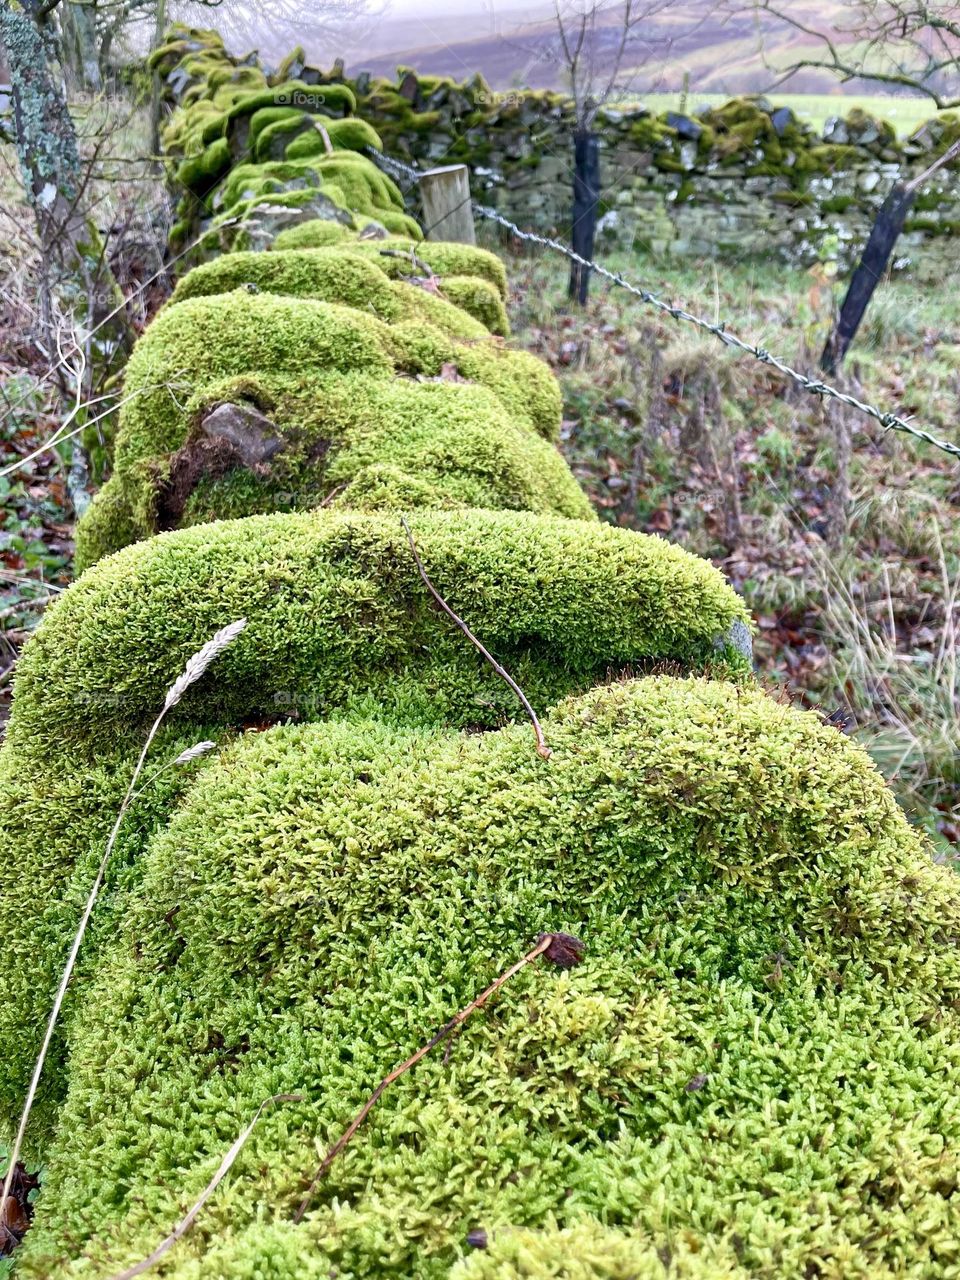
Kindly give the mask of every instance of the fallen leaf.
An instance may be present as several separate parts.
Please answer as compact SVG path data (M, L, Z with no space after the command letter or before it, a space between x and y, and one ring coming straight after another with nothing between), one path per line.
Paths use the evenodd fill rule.
M550 943L544 952L544 957L560 968L565 969L574 967L580 963L586 951L586 946L578 937L562 932L542 935L539 941L546 937L550 938Z

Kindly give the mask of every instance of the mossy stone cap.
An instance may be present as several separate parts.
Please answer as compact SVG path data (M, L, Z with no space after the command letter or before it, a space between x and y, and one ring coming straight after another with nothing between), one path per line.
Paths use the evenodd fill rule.
M649 1275L650 1251L677 1258L677 1275L864 1276L939 1274L957 1252L951 1212L960 1112L946 1079L960 1064L960 962L948 939L960 905L956 880L929 862L866 755L821 719L729 683L659 677L613 685L563 703L543 721L552 758L537 757L527 723L479 736L400 732L375 721L289 726L249 735L207 768L169 823L148 845L118 933L76 1018L60 1134L47 1162L49 1202L23 1248L26 1277L82 1274L62 1259L67 1239L86 1272L106 1276L147 1253L209 1178L225 1148L266 1095L294 1092L303 1098L267 1112L228 1182L169 1260L168 1275L301 1275L308 1255L347 1275L373 1277ZM531 946L540 931L560 929L582 938L587 951L574 970L529 966L441 1052L395 1083L324 1179L301 1226L289 1221L317 1162L382 1076ZM481 1227L490 1255L470 1251Z
M369 467L392 466L421 476L430 489L420 490L428 506L460 505L529 510L586 519L591 513L585 497L552 443L557 438L561 412L559 388L548 367L527 353L507 349L494 338L508 327L491 255L476 251L433 253L462 246L429 246L427 262L418 258L411 241L389 240L269 253L235 252L199 266L182 278L170 301L141 338L128 364L115 448L115 472L78 524L77 561L82 568L138 538L200 521L314 506ZM220 403L254 406L281 449L269 466L252 466L221 442L212 444L205 417ZM336 420L330 405L336 374L358 379ZM451 410L460 414L464 430L452 433ZM369 508L375 488L366 487L361 503ZM421 379L448 381L445 389L432 388ZM528 430L552 442L525 438Z
M504 715L522 715L508 691L433 604L422 585L399 516L324 511L306 515L262 516L201 526L145 541L99 563L53 606L22 660L9 738L22 750L34 750L58 733L73 740L109 738L149 718L185 658L226 620L246 615L248 629L220 663L217 684L187 700L195 717L229 722L259 709L283 689L323 715L359 696L382 698L386 715L395 714L398 688L419 690L414 705L422 715L433 704L440 723L499 723ZM659 539L593 523L519 513L418 511L409 521L432 579L488 644L525 670L531 696L541 707L616 667L646 660L708 663L716 656L715 641L746 615L741 601L709 564Z

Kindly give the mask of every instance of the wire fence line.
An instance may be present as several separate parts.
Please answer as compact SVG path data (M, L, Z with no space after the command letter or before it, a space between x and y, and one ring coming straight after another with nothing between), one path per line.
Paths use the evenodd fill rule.
M724 344L774 369L803 390L822 399L831 399L875 420L885 429L909 435L956 458L960 458L960 446L936 436L906 417L882 409L817 378L806 375L763 347L748 341L728 329L724 322L714 322L667 301L597 262L585 259L559 240L522 229L494 209L472 200L475 215L498 225L522 242L534 244L557 253L638 298L642 303L679 322L686 323L714 337ZM402 162L371 149L370 154L387 170L410 181L409 191L420 179L421 172Z

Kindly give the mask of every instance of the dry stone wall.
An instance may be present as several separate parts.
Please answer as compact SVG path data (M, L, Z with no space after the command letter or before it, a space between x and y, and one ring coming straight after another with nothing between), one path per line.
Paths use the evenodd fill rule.
M372 182L361 179L298 208L254 191L234 227L254 220L261 248L272 206L298 212L263 251L227 245L212 224L199 233L204 255L141 337L128 365L112 472L81 529L87 571L53 603L18 663L13 713L0 754L0 933L7 947L0 1018L0 1143L12 1134L61 967L145 739L150 767L121 826L46 1069L26 1154L43 1165L42 1185L16 1263L18 1280L101 1280L134 1273L202 1192L238 1134L258 1118L241 1156L155 1271L168 1279L530 1280L676 1276L678 1280L939 1276L956 1272L960 1040L960 879L931 860L865 753L822 718L769 696L750 679L745 607L714 567L659 538L600 524L556 447L561 400L548 368L505 343L504 265L483 250L386 235ZM194 160L224 142L202 165L218 191L235 175L233 120L215 94L243 68L207 47L191 96L171 119L175 178L199 204ZM576 967L526 966L447 1045L387 1088L349 1146L316 1183L317 1163L385 1075L550 931L581 938ZM429 579L513 674L541 718L549 749L540 752L518 700L428 594L406 528ZM247 624L202 676L192 658L221 626Z
M596 122L601 141L602 205L601 234L606 243L668 255L760 256L803 265L823 259L850 266L864 244L880 205L896 179L917 175L960 136L960 117L948 112L928 122L909 139L899 140L890 124L857 110L829 121L821 135L802 123L790 109L753 96L689 116L676 113L652 114L642 107L607 107ZM527 229L566 234L569 222L573 122L569 101L549 92L492 93L479 76L462 84L401 69L396 82L351 80L360 112L379 130L388 152L421 165L461 160L471 168L475 194ZM956 162L934 178L920 195L898 250L898 265L937 275L953 257L960 225L960 171Z

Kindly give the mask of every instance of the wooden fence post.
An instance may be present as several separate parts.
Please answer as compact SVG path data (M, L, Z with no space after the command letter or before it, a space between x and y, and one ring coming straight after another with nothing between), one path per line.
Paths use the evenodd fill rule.
M835 374L855 336L874 291L882 279L895 244L901 232L914 199L915 192L899 182L890 192L879 212L857 267L850 281L840 312L829 336L820 359L820 368L829 375Z
M834 374L841 363L857 331L870 300L886 269L891 254L904 225L918 190L940 169L960 157L960 139L958 139L925 170L906 183L898 182L884 201L858 265L851 280L839 315L821 356L820 367L828 374Z
M588 261L593 258L595 232L597 223L600 181L599 141L597 135L588 130L578 130L574 136L574 153L575 157L573 191L572 250ZM567 297L583 305L587 300L590 269L572 261Z
M476 240L469 184L469 171L466 165L459 164L437 168L424 172L419 180L424 216L424 231L428 240L455 241L475 246Z

